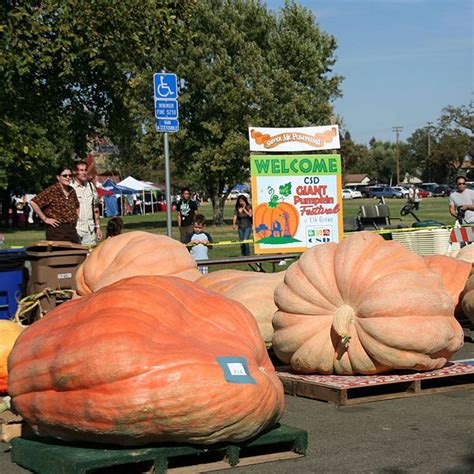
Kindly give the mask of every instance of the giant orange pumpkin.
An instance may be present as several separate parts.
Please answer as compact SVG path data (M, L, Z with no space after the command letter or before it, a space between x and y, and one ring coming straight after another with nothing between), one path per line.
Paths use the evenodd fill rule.
M442 279L444 287L453 298L453 303L456 308L458 304L461 296L472 268L472 264L467 262L450 257L441 255L432 255L423 257L430 270L440 275Z
M463 331L454 317L452 297L444 288L441 278L429 269L423 259L397 243L366 232L359 232L337 244L331 243L309 249L286 272L284 282L275 290L275 302L278 308L273 320L274 330L273 349L280 359L302 373L374 374L396 369L430 370L442 367L463 344Z
M279 202L275 204L271 204L263 203L257 206L253 213L253 218L255 233L258 238L268 237L273 228L275 221L279 223L281 231L281 236L284 236L286 227L292 238L296 233L299 221L299 216L297 208L289 203L283 202ZM261 231L258 230L263 224L267 230Z
M168 237L140 231L133 231L106 240L95 249L78 269L76 276L77 291L79 295L87 295L121 279L139 275L170 275L193 281L201 276L194 260L184 245Z
M257 325L252 317L242 305L193 283L174 277L139 276L119 281L93 294L61 305L23 332L9 357L10 380L9 391L14 407L38 434L62 439L131 445L168 441L208 444L224 441L243 441L276 422L282 415L284 407L283 391L259 334Z
M221 294L231 299L238 301L245 306L254 317L258 324L261 335L267 347L271 346L273 333L272 320L274 314L277 309L274 303L274 293L275 289L283 280L284 272L272 273L253 272L234 270L220 270L208 274L197 280L196 283Z
M456 252L455 258L461 260L474 264L474 243L461 248L457 253Z
M0 392L7 392L8 381L7 360L17 338L23 329L20 325L10 320L0 320Z
M461 305L463 314L474 324L474 270L471 270L468 278L465 284L464 290L461 296Z

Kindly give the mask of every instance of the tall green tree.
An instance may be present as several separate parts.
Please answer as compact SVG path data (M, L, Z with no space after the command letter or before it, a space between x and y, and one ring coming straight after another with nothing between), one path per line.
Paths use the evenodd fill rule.
M180 119L182 130L173 138L172 149L178 172L196 185L206 190L211 199L216 225L223 222L224 190L249 177L249 152L247 135L249 126L288 126L328 124L332 110L330 101L339 95L340 76L330 76L336 42L333 37L321 31L309 11L289 1L277 15L271 14L261 2L256 0L201 0L194 10L187 39L163 56L163 66L177 72L184 84L180 98Z
M437 170L434 165L432 152L436 145L436 136L434 132L434 128L430 126L428 126L415 130L407 140L408 150L408 162L410 166L409 175L419 177L425 182L430 182L435 179L438 172L444 172L444 170Z
M371 179L376 177L374 171L375 163L368 150L365 145L355 143L352 139L349 131L346 130L340 139L341 147L340 151L343 168L343 174L363 174L367 173Z
M460 171L466 156L474 157L474 115L473 104L458 107L448 106L442 112L435 125L428 126L415 130L408 140L408 151L411 169L413 174L419 176L425 181L445 182L454 178Z
M35 0L28 2L3 2L0 6L0 106L0 187L21 185L31 190L42 186L52 179L54 165L68 157L86 152L89 138L101 131L124 143L130 142L136 117L130 107L129 98L133 93L134 79L145 70L151 71L157 54L156 47L169 47L184 29L184 25L193 2L186 0L130 0L126 2L115 0Z
M444 108L438 121L435 133L436 144L433 150L433 159L436 169L444 171L439 177L443 182L448 176L451 181L458 174L463 166L464 159L468 156L474 157L474 104L471 102L469 106L454 107L450 106Z
M396 156L395 145L389 142L384 142L375 140L377 141L372 142L369 152L375 164L378 181L385 183L396 183Z

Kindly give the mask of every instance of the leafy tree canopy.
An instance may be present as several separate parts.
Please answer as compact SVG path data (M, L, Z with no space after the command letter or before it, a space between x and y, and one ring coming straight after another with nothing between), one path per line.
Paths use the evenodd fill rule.
M156 45L167 46L183 28L191 2L176 0L132 0L125 2L105 0L93 0L86 2L78 0L40 0L27 2L2 2L0 9L1 46L0 73L0 186L19 186L32 190L45 185L52 177L52 171L58 162L77 154L85 154L89 140L95 133L103 131L112 136L123 136L129 130L132 119L127 101L135 76L145 70L150 69Z
M329 122L332 111L331 101L340 94L339 87L342 77L330 75L334 60L333 55L336 45L334 38L320 30L310 11L289 1L277 16L273 16L260 1L203 0L198 3L190 23L190 33L186 42L178 44L163 58L167 68L176 71L183 80L183 90L180 99L180 116L182 131L176 136L173 144L180 172L205 189L211 198L216 223L221 223L223 218L223 190L248 177L249 160L248 139L248 126L286 126L317 125Z

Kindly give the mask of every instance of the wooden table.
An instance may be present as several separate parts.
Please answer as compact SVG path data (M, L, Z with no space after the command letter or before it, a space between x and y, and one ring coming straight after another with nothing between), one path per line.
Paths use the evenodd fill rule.
M299 253L286 253L284 254L277 254L259 255L249 256L231 257L219 259L205 260L197 260L198 265L212 266L221 265L234 265L236 264L249 265L254 271L265 272L262 265L264 263L272 263L273 272L275 272L275 267L277 263L287 260L297 260L301 254Z

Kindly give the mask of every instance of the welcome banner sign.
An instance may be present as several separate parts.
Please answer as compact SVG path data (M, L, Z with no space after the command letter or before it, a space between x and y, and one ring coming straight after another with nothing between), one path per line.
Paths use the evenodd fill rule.
M342 192L341 159L339 154L327 155L251 155L251 173L253 216L253 226L256 254L298 252L322 243L339 242L343 237Z
M340 149L339 132L337 124L328 126L291 128L261 128L249 127L249 139L251 151L264 152L315 151L336 149Z

